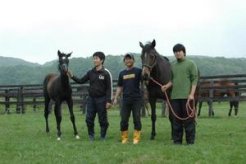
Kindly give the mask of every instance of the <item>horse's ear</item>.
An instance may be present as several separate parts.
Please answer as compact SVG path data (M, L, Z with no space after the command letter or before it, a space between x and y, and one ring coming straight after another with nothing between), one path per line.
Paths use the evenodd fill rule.
M144 48L144 44L143 46L142 42L139 42L140 47L143 48Z
M156 43L155 39L154 39L151 44L152 48L154 48L156 44Z
M73 52L70 52L70 53L66 55L66 57L70 57Z
M62 54L59 49L57 53L59 57L62 57Z

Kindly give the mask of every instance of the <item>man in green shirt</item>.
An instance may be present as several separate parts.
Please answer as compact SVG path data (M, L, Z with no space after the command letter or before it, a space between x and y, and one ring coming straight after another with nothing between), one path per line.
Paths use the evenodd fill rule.
M186 110L186 104L194 100L194 96L198 80L198 72L196 64L192 61L186 58L186 52L185 47L181 44L177 44L172 48L176 58L176 61L172 63L172 77L171 81L166 84L162 86L162 91L164 91L171 87L172 87L171 96L171 104L174 111L177 116L183 118L187 118L188 116ZM172 135L174 144L182 144L183 132L185 130L187 144L194 144L195 138L195 116L186 120L181 120L173 116L172 123L172 131L173 129Z

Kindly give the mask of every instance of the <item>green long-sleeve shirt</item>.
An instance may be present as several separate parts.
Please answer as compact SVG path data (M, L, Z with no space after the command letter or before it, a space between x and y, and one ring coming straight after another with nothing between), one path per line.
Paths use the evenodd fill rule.
M185 58L184 60L180 61L176 61L172 63L172 86L171 99L187 99L190 93L192 85L197 85L198 79L198 72L197 67L194 62L190 60Z

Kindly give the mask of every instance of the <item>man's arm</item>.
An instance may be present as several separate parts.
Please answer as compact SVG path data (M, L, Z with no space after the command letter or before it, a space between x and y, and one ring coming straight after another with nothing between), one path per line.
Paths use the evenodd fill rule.
M168 83L163 85L161 88L162 92L164 92L172 86L172 82L170 80Z
M118 98L121 93L122 93L123 87L118 86L116 90L116 92L114 98L113 104L116 105L117 103Z
M113 84L111 73L106 69L105 69L107 73L106 84L106 95L107 103L111 103L112 99L112 82Z
M68 73L67 73L69 77L77 83L82 84L88 81L89 79L89 71L81 78L79 78L75 76L70 72L72 71L68 71Z

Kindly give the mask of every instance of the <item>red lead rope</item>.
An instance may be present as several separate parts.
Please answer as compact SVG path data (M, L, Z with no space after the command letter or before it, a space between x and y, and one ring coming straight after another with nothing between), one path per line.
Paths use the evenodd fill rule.
M166 98L167 104L168 102L169 111L171 111L174 116L178 119L184 121L184 120L188 120L190 118L194 118L195 116L195 109L190 106L190 102L188 100L186 104L186 109L187 117L183 118L179 117L174 111L170 103L170 100L169 99L166 91L164 91L164 93ZM151 80L155 83L161 87L163 86L157 81L151 77L150 76L150 80ZM193 103L193 107L195 106L194 104L194 100Z

